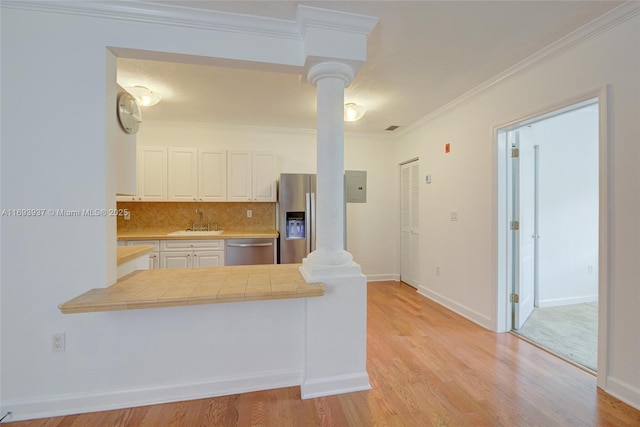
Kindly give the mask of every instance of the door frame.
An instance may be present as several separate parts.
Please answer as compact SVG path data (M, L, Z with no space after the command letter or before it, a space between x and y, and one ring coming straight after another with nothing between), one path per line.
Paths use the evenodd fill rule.
M607 100L610 96L610 86L606 85L546 107L523 117L493 127L494 155L495 166L493 179L494 197L494 243L496 262L495 276L497 285L495 298L496 332L507 332L511 330L511 304L508 297L511 292L512 244L509 227L510 199L508 192L508 180L510 176L508 150L506 139L506 131L545 119L574 109L580 104L584 104L596 98L599 106L599 188L598 299L598 385L603 388L606 384L609 338L607 334L609 321L608 312L608 297L611 274L610 268L611 258L609 239L611 225L608 210L610 196L609 192L608 171L611 166L609 126L608 125L608 105Z

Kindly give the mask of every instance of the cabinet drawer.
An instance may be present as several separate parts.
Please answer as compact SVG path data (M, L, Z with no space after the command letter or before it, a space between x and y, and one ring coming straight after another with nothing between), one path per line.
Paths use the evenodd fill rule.
M157 252L158 251L160 250L160 243L158 240L140 241L136 240L136 241L131 240L133 241L126 241L126 245L130 246L141 245L153 245L154 247L153 251Z
M196 250L224 250L224 240L215 240L208 239L204 240L165 240L161 241L161 251L171 251L189 249Z

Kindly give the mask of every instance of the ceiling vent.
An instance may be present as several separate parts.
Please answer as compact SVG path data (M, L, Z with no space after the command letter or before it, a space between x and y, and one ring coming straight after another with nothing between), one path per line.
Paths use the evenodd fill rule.
M384 130L388 131L394 131L400 127L396 125L392 125L390 126Z

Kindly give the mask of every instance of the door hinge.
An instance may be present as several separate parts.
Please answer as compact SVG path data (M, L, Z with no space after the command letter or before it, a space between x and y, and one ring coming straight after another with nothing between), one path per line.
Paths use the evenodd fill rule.
M519 221L511 221L510 224L510 230L518 231L519 229Z
M511 157L514 158L519 158L519 148L512 148L511 153Z
M519 303L519 295L517 294L512 293L509 297L510 302L515 303Z

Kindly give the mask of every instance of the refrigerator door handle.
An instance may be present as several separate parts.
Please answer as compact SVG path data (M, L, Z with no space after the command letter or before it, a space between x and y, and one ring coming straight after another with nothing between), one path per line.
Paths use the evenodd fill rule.
M307 256L311 251L311 238L310 227L311 215L310 217L311 209L311 193L305 193L305 219L306 253Z
M311 234L310 248L310 252L315 251L316 247L316 194L311 192L310 197L310 203L311 209L310 214L311 229L310 236Z

